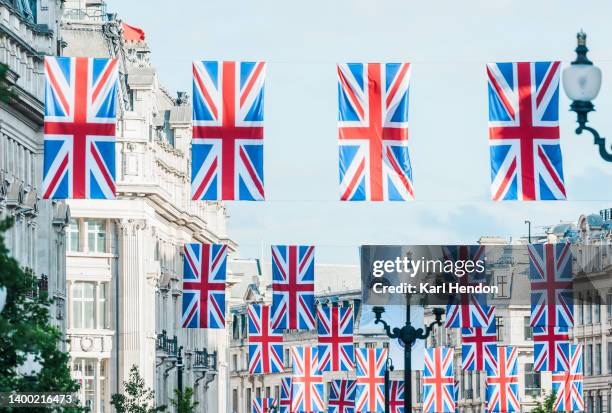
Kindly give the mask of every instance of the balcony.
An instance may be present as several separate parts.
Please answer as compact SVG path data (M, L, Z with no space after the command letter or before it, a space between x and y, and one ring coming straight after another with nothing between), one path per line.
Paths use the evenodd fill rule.
M156 344L156 349L158 353L162 353L163 358L172 357L178 357L178 346L177 337L169 338L165 330L161 330L163 332L157 335Z
M201 350L195 350L193 354L193 362L192 366L194 370L203 370L216 371L217 367L217 351L210 352L206 349Z

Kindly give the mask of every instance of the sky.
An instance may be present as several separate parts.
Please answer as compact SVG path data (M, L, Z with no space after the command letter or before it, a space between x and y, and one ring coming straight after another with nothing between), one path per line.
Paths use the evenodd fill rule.
M109 12L117 12L124 21L145 30L152 61L164 86L171 91L191 91L191 60L264 60L268 62L265 95L265 202L228 202L228 233L239 245L239 256L268 258L270 244L315 244L318 263L358 264L358 246L364 244L436 244L475 243L483 234L516 238L526 235L525 219L531 219L534 233L561 221L576 220L580 214L612 208L612 164L601 160L589 134L575 135L575 114L568 111L569 100L561 92L560 107L561 146L568 202L491 202L487 118L487 89L485 66L487 62L561 60L564 67L575 58L576 32L582 28L588 35L589 56L603 71L602 91L594 102L598 110L588 118L611 145L612 139L612 43L612 27L609 23L612 1L527 1L521 0L420 2L403 0L311 0L303 3L277 0L235 1L180 0L180 4L157 0L107 0ZM397 203L340 203L338 179L336 62L374 62L412 62L409 137L416 201Z

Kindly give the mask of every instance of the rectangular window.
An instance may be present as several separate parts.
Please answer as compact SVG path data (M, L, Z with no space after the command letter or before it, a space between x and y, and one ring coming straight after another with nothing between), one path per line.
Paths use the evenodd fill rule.
M583 322L583 300L582 298L579 294L576 301L576 316L577 324L582 324Z
M612 374L612 341L608 341L607 344L607 354L608 370L608 374ZM612 406L611 405L611 410L612 410ZM612 413L612 411L611 412L609 413Z
M98 294L98 308L100 320L98 322L98 327L104 329L110 328L109 322L108 305L108 283L104 282L98 284L99 289Z
M238 410L238 391L237 389L233 389L232 392L232 412L237 412Z
M80 251L79 227L80 227L79 221L76 219L71 219L69 225L66 230L66 247L67 251L76 252Z
M530 316L525 316L524 319L524 340L529 341L533 339L533 332L531 327L530 326Z
M286 368L290 368L292 366L292 362L291 357L290 350L289 348L285 348L284 351L284 364Z
M606 308L607 318L609 321L612 320L612 293L608 293L607 295L606 302Z
M421 402L422 397L421 392L422 388L421 383L421 372L417 370L416 372L415 370L415 379L416 387L415 385L416 391L416 403Z
M496 278L496 284L498 288L497 298L498 297L508 297L509 288L507 275L498 275Z
M476 398L480 398L481 394L480 390L481 382L480 375L480 371L476 371L475 374L475 396Z
M232 371L234 371L234 372L238 371L238 357L235 353L233 356L232 354Z
M94 283L88 282L74 282L72 289L72 328L94 329L95 313Z
M595 295L593 302L594 312L594 323L600 323L601 321L601 299L599 295Z
M602 357L601 350L601 343L596 343L594 349L594 375L601 375L601 355Z
M533 364L527 363L525 366L525 395L532 397L538 397L540 393L541 383L540 372L534 371Z
M88 251L91 252L103 253L106 252L106 221L98 219L87 220L87 233Z
M250 412L252 409L252 405L251 401L252 397L252 392L251 388L247 388L246 391L246 405L245 412Z
M504 325L503 318L500 316L495 316L496 330L497 337L497 341L501 341L500 342L504 340L504 335L503 333L504 329Z
M592 365L592 345L588 343L585 347L585 374L589 376L593 374Z
M94 406L95 398L96 368L97 359L92 359L76 358L73 363L73 375L81 385L79 389L83 404L93 410Z
M592 322L592 303L591 299L588 295L585 300L584 311L584 323L587 324L591 324Z

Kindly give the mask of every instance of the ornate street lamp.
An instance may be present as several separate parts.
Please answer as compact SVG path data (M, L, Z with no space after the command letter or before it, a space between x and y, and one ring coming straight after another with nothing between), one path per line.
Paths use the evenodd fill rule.
M387 336L392 339L398 339L404 344L404 412L410 413L412 408L411 363L411 355L412 345L419 339L423 340L427 338L433 329L434 325L442 325L441 318L444 313L444 309L440 308L434 308L433 313L435 317L435 321L431 322L426 328L424 332L422 328L415 329L411 324L410 319L410 310L409 297L407 297L406 310L406 323L402 328L397 327L391 328L386 321L382 320L382 315L385 311L384 307L376 306L372 309L375 315L375 324L381 323Z
M590 61L586 56L588 49L586 46L586 34L581 30L577 35L576 60L572 62L570 66L564 69L562 82L566 95L573 101L570 106L570 110L576 112L578 126L576 130L576 134L580 134L585 130L592 133L594 140L594 144L598 146L600 155L605 161L612 162L612 145L610 145L610 152L606 146L606 140L593 128L585 124L588 122L588 113L595 110L592 102L597 96L601 86L601 70Z

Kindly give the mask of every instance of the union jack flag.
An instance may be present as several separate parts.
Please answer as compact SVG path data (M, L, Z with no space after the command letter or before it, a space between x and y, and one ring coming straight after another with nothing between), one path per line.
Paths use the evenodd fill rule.
M356 381L347 379L339 379L330 381L330 392L328 404L328 413L355 413L355 397Z
M279 402L279 413L291 413L292 377L283 377L281 380L281 388Z
M423 377L423 411L429 413L455 413L455 397L453 363L453 356L454 352L452 348L440 347L426 349L425 354L425 365Z
M570 243L561 243L559 244L532 244L528 246L530 262L531 297L531 327L551 326L573 327L573 289L572 256Z
M249 306L248 310L249 318L248 330L249 336L249 370L250 374L266 374L282 372L284 370L283 359L283 335L282 330L270 328L270 309L269 305L254 304Z
M318 309L318 350L320 366L320 371L350 371L354 370L353 319L353 314L352 307L323 307Z
M445 324L445 328L450 328L487 327L490 323L490 319L494 317L494 308L486 305L486 294L478 294L462 293L451 297L453 303L447 305L446 312L447 316ZM476 262L485 260L485 247L480 245L457 245L455 246L443 246L442 250L444 261L460 262L464 262L468 260ZM486 285L486 272L484 268L481 270L475 267L473 271L466 271L462 276L450 274L451 278L462 286L475 286Z
M552 377L553 385L553 391L556 395L556 399L553 405L554 411L584 411L583 388L583 364L582 357L583 349L582 345L572 345L570 349L570 364L569 371L563 372L555 372Z
M272 247L272 287L273 291L272 312L272 327L282 329L304 329L311 330L315 328L314 274L314 246L277 245Z
M390 413L404 413L404 381L398 380L390 380L389 398L388 403Z
M534 354L534 371L568 371L569 365L569 349L570 345L568 331L568 327L533 327Z
M199 61L193 63L193 130L192 153L192 200L244 200L255 201L264 199L263 160L264 83L265 71L265 62Z
M517 366L518 354L518 348L507 346L498 346L497 356L487 369L486 384L486 393L487 405L490 413L507 413L520 411L520 405L518 397L518 370Z
M497 339L496 332L495 317L490 317L487 328L476 327L470 328L462 328L462 371L484 371L487 365L497 353Z
M318 369L318 365L317 348L308 346L297 346L291 348L293 363L292 392L292 399L291 410L294 412L324 412L324 382L322 374Z
M116 59L73 57L45 57L44 66L46 83L45 89L44 138L44 160L42 190L44 199L114 199L116 190L115 183L115 138L118 67Z
M489 135L492 183L491 188L493 200L559 200L566 199L559 139L558 104L560 69L560 61L550 62L492 63L487 65L489 104Z
M388 355L388 349L376 348L359 348L355 349L356 367L356 389L355 406L356 412L382 412L384 409L385 398L384 397L384 376Z
M411 67L410 63L368 63L338 64L339 128L339 160L341 201L402 201L414 198L411 167L408 148L408 119L409 85Z
M271 413L274 406L274 398L254 398L252 402L252 413Z
M225 328L225 286L226 276L227 246L214 244L186 244L184 248L185 253L184 266L182 313L182 327L187 328Z

